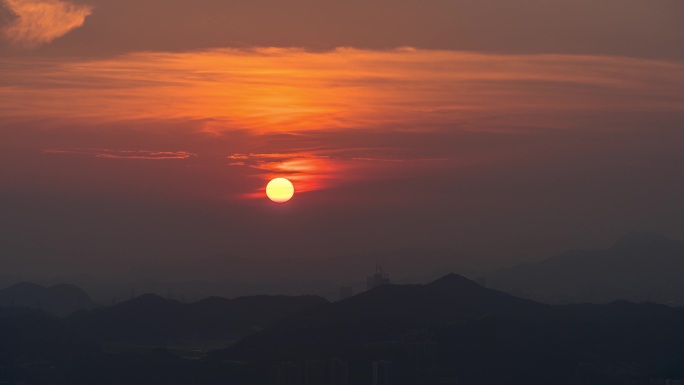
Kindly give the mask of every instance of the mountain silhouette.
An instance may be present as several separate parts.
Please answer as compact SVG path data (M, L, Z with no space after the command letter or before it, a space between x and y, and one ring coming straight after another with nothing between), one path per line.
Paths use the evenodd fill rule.
M476 319L486 314L514 311L521 317L531 316L546 306L485 288L459 275L451 274L427 285L384 285L339 302L313 308L290 317L257 334L247 337L216 356L223 354L232 359L256 360L292 356L302 358L324 356L337 352L349 354L364 345L386 341L397 341L408 333L425 331L436 325L446 325Z
M370 383L370 363L380 360L392 362L393 384L448 383L456 378L464 384L575 384L577 379L593 384L644 382L651 376L684 376L679 359L684 355L684 309L660 305L619 302L602 305L544 305L486 288L457 275L450 275L426 285L386 285L339 302L313 308L287 318L227 348L213 352L210 357L214 361L235 360L246 361L267 368L289 362L288 368L299 363L338 358L350 363L349 383Z
M208 365L199 360L184 359L164 349L143 349L137 346L133 349L123 350L119 345L114 353L111 349L83 338L79 331L69 326L65 320L47 315L35 313L28 315L7 316L0 318L0 384L71 385L110 384L115 385L181 385L195 383L214 385L229 383L249 384L255 376L245 379L243 366L228 363ZM127 325L117 325L123 328Z
M426 285L384 285L333 304L317 297L262 296L230 299L212 297L189 305L155 295L144 295L110 307L78 312L66 318L53 317L37 309L13 308L9 313L0 308L0 382L40 384L219 384L224 383L252 385L272 384L274 367L295 380L305 368L318 368L340 359L348 370L348 383L372 383L373 362L384 362L381 366L391 374L393 385L438 384L508 385L647 384L650 378L684 378L684 309L649 303L614 302L609 304L545 305L484 287L453 273ZM198 340L214 346L229 346L209 353L208 357L179 355L172 352L190 352ZM173 345L173 350L156 349L155 344Z
M6 316L0 317L0 365L5 368L14 366L22 368L29 368L37 363L57 365L66 364L76 359L99 352L99 347L73 331L59 319L34 309L29 309L32 313L22 311L11 314L1 311ZM7 373L0 368L0 374L7 374Z
M0 306L11 307L23 307L40 309L57 316L66 316L80 310L94 308L96 305L86 292L76 286L64 284L56 285L48 288L40 285L26 282L22 282L0 290Z
M213 297L194 303L185 304L152 294L145 294L114 306L80 311L65 318L55 317L35 308L0 308L0 383L61 384L86 384L99 383L122 384L179 384L195 383L210 384L235 383L236 379L243 379L249 370L241 365L229 363L206 363L197 359L184 359L164 349L156 349L157 345L172 346L185 352L196 352L198 346L224 346L245 335L254 333L280 319L303 310L329 303L322 298L313 296L292 297L280 296L260 296L230 299ZM247 384L260 374L252 373L249 378L238 383Z
M677 243L677 242L662 235L649 232L640 232L634 231L626 234L617 241L612 247L613 249L620 248L647 248L651 246L656 246Z
M525 264L496 271L487 276L488 286L520 296L548 303L580 303L584 302L603 303L619 300L650 301L673 305L684 305L684 282L681 278L684 274L684 242L672 240L660 235L642 232L633 232L622 237L610 248L602 250L570 251L549 259L537 263Z
M108 342L120 342L155 345L180 344L193 341L210 341L226 344L255 332L280 319L306 309L328 303L323 298L312 296L289 297L285 296L258 296L229 299L213 297L195 303L185 304L153 294L146 294L113 306L75 314L66 319L71 326L93 340Z
M470 266L481 260L463 254L447 250L401 249L388 251L358 254L346 254L335 256L279 258L248 258L231 255L222 255L177 263L141 266L103 280L110 281L112 286L120 288L119 292L128 292L133 285L144 286L146 292L166 293L167 289L184 294L185 298L196 300L212 295L232 298L260 294L274 294L297 295L315 293L330 300L338 300L340 286L366 287L365 274L371 272L375 264L383 264L390 269L393 279L406 283L424 283L440 277L445 273L452 271L471 276L478 275Z

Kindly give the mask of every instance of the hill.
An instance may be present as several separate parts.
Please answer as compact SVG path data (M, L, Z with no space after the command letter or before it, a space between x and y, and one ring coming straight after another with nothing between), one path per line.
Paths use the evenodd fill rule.
M519 316L528 317L539 312L545 305L522 299L500 292L484 288L461 276L451 274L427 285L384 285L342 301L311 309L293 316L263 331L241 341L224 352L231 359L253 360L258 359L277 359L284 357L310 358L342 352L350 354L361 346L384 341L396 341L409 333L426 331L433 327L459 323L480 318L484 315L514 310Z
M201 351L196 352L198 345L221 347L228 345L237 339L253 333L285 317L309 308L327 304L324 299L317 297L260 296L230 299L213 297L194 303L186 304L148 294L110 307L79 311L68 317L58 318L37 309L0 307L0 383L23 383L40 385L93 384L186 384L190 383L213 384L233 383L250 384L257 378L263 379L262 374L238 363L218 363L201 360ZM157 346L167 346L168 350Z
M229 299L213 297L194 303L186 304L152 294L147 294L113 306L77 313L66 319L67 323L89 338L96 341L139 344L159 346L171 344L181 344L199 341L206 341L221 345L225 345L261 329L280 319L312 307L328 303L323 298L312 296L289 297L285 296L258 296Z
M372 362L387 361L395 384L444 383L491 384L574 384L578 375L588 384L627 383L622 381L646 380L652 376L684 376L678 360L684 357L684 309L651 304L620 302L604 305L549 306L519 298L480 286L460 276L448 275L428 285L394 285L382 286L346 300L310 309L283 320L227 348L212 353L213 360L243 360L270 368L277 364L284 375L304 375L307 365L339 358L348 363L350 383L370 383Z
M94 308L96 305L85 291L73 285L61 284L50 287L46 287L31 283L21 282L0 290L0 306L11 307L22 307L40 309L56 316L66 316L80 310Z
M650 301L673 305L684 305L684 282L681 277L684 276L684 242L672 240L656 234L635 232L625 235L611 247L605 250L573 251L537 263L521 265L497 271L487 276L488 286L524 297L547 303L554 303L558 304L590 302L595 303L604 303L617 300Z
M247 384L254 378L260 378L258 373L251 373L244 366L236 364L209 364L204 361L195 359L184 359L164 349L133 349L113 351L85 338L61 319L44 314L6 315L0 319L0 384L64 385L86 385L97 384L126 385L148 385L163 384L167 385L202 384L210 385L230 383Z

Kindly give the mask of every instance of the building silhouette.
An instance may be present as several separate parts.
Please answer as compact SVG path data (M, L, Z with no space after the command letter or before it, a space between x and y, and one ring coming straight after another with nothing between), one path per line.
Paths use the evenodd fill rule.
M674 379L650 379L650 385L680 385L684 384L684 380Z
M337 385L348 385L348 364L342 360L336 359L332 361L331 367L332 371L331 379L331 383Z
M279 365L273 366L273 378L272 385L303 385L303 371L300 363L294 362L284 362Z
M308 360L304 362L304 372L303 381L304 385L327 385L326 376L327 378L327 364L326 360Z
M372 385L390 385L391 383L392 365L391 361L382 360L378 361L373 361L373 370Z
M301 362L284 362L273 367L273 374L272 385L348 385L348 366L346 362L338 359L321 359L317 360L308 360Z
M429 370L435 362L436 354L436 342L432 341L412 341L404 343L406 364L405 370L409 378L418 383L424 383Z
M389 284L391 283L390 279L388 275L384 273L381 266L377 266L376 269L375 274L367 278L367 290L370 290L376 287Z

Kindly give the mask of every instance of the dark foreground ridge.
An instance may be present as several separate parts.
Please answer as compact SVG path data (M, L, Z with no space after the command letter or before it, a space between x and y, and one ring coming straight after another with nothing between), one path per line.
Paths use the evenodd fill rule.
M548 306L482 287L458 275L448 275L428 285L382 286L344 301L311 309L284 320L223 350L210 354L212 360L240 360L260 364L262 369L280 377L305 376L308 367L322 361L331 365L338 360L346 364L349 383L370 383L373 369L390 371L395 384L451 383L468 384L576 384L640 383L654 377L673 378L684 377L684 309L645 303L617 302L605 305Z
M129 301L109 307L75 314L66 319L67 323L89 339L107 343L134 344L152 346L185 345L190 343L203 342L215 345L227 345L268 326L278 320L309 308L329 303L325 300L315 296L254 296L231 299L211 297L195 303L185 304L153 294L145 294Z
M647 384L651 378L684 378L684 309L649 303L616 302L603 305L548 306L481 286L453 273L426 285L385 285L333 304L316 297L250 297L234 299L210 298L190 305L149 294L115 306L79 313L62 320L45 314L8 312L0 320L0 381L34 384L246 384L338 385L373 384L374 375L379 384L411 385L424 384L508 384L512 385ZM193 355L182 346L192 346L193 341L236 338L244 337L232 346L211 351L206 355Z

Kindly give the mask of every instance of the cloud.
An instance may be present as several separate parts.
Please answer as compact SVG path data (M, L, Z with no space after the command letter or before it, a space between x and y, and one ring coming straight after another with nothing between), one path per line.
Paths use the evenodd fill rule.
M308 52L303 50L266 48L249 50L220 49L185 53L140 53L99 60L65 60L46 62L6 60L1 64L0 83L10 87L0 97L0 116L108 122L127 120L203 120L208 122L204 130L219 134L239 129L257 133L290 133L336 129L427 130L506 130L564 125L558 114L605 111L681 111L684 98L681 62L655 61L602 56L544 55L491 55L461 52L402 49L386 51L343 49L327 52Z
M119 159L163 160L178 159L184 160L196 155L185 151L158 151L136 150L121 150L81 148L69 149L53 148L51 149L43 149L43 153L54 154L70 154L91 156L96 158Z
M341 173L352 168L348 161L341 159L332 159L327 156L304 152L294 152L290 153L265 153L233 154L226 158L232 161L229 166L247 167L257 171L256 176L262 179L268 180L278 177L286 177L295 183L298 192L303 192L319 190L330 187L334 178ZM250 198L261 198L263 194L261 185L257 190L243 196Z
M413 158L409 156L404 158L396 158L390 153L392 149L377 148L373 149L345 148L340 148L333 150L320 150L309 152L232 154L226 158L233 161L228 166L247 167L258 171L256 176L266 181L278 177L286 177L295 183L297 192L305 192L326 189L344 183L363 180L377 180L383 175L391 175L391 168L401 163L431 162L433 166L438 163L447 161L447 159L431 158ZM250 198L263 198L262 185L257 190L243 196ZM359 152L375 154L375 156L359 157L355 155Z
M92 7L85 5L77 5L58 0L3 0L3 4L16 16L12 22L2 30L3 37L9 41L29 47L33 47L49 43L84 24L85 20L92 12Z
M293 1L265 0L253 2L205 0L70 0L88 2L97 6L98 12L84 27L40 51L49 56L75 55L81 57L94 57L140 51L162 51L185 52L217 47L231 47L235 48L261 46L298 47L319 51L344 46L371 49L385 49L409 45L427 49L462 50L509 54L540 53L584 54L626 56L665 59L684 59L684 5L681 0L555 0L440 0L428 1L406 0L340 1L302 0Z

